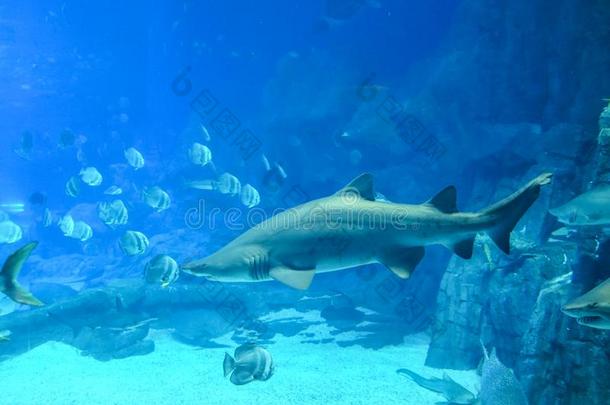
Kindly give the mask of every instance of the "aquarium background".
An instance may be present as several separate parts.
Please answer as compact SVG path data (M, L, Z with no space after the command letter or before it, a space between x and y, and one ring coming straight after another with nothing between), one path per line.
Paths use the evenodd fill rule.
M10 340L0 342L0 372L6 403L263 403L434 403L443 399L395 372L402 367L440 378L445 372L473 392L484 391L477 369L482 358L481 339L518 378L531 403L605 404L610 396L609 332L580 325L560 311L562 304L610 277L604 227L577 228L564 240L551 237L561 225L548 211L595 185L607 183L604 128L610 128L610 6L609 2L452 0L428 2L390 0L236 1L89 3L70 1L0 3L0 211L23 230L21 240L0 245L2 260L30 240L40 242L18 279L46 306L32 309L1 296L0 330L11 330ZM273 212L334 193L364 171L374 174L378 197L401 203L422 203L449 184L457 186L459 210L476 211L496 202L544 171L554 172L554 180L512 233L513 254L506 256L484 238L477 239L474 258L466 262L442 247L432 246L410 279L400 280L380 264L318 275L305 293L276 283L216 283L184 274L167 288L144 282L145 265L158 254L168 254L180 264L209 255ZM223 355L245 342L255 342L269 349L278 368L271 379L237 387L222 375ZM248 208L236 196L188 187L193 180L214 180L226 172L258 190L261 204ZM99 219L98 204L122 199L130 215L127 224L110 228ZM93 236L85 242L64 236L56 222L67 215L92 227ZM128 229L144 233L150 242L143 255L126 256L118 242ZM66 183L86 167L98 168L103 184L93 188L80 181L76 197L66 195ZM168 208L159 212L144 202L141 192L157 185L172 198ZM210 148L213 163L199 168L188 158L194 141ZM139 171L128 165L123 151L132 146L142 153L146 163ZM113 184L124 190L122 195L103 194Z

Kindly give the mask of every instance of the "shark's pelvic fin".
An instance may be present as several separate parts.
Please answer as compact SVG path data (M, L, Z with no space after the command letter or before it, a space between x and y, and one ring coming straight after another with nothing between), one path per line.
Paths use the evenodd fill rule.
M448 186L442 190L432 198L425 203L444 213L457 213L457 189L453 186Z
M375 201L375 195L373 177L370 173L363 173L338 192L335 194L338 196L346 195L347 196L356 194L362 198L371 201Z
M424 247L414 247L406 248L401 246L385 251L382 257L379 258L379 261L386 266L399 277L403 279L407 279L422 259L424 257L425 251Z
M275 267L270 270L269 274L272 278L289 286L293 288L304 290L308 288L311 284L315 274L315 270L296 270L286 267Z
M469 259L473 256L474 243L475 237L471 237L461 241L457 243L450 247L452 251L460 257L464 259Z
M22 304L34 306L40 306L44 305L41 301L34 297L30 292L25 289L18 283L17 278L21 270L23 265L38 244L38 242L31 242L16 251L8 257L4 264L0 273L0 290L14 301Z

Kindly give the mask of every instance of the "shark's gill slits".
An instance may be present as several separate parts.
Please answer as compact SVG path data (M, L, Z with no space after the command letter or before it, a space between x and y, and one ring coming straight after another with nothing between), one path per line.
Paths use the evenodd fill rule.
M249 269L250 277L254 280L265 280L269 278L269 263L267 255L256 255L249 259Z

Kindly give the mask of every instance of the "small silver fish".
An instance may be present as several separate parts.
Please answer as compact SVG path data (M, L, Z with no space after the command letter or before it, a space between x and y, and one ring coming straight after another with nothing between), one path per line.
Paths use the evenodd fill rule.
M247 183L241 190L241 200L242 204L248 208L252 208L260 204L260 195L258 191L254 187Z
M113 185L106 189L104 192L105 195L121 195L123 192L123 190L119 187L115 185Z
M145 279L148 284L159 284L164 288L177 280L179 276L179 267L176 261L172 257L162 254L156 256L148 262L145 268Z
M228 173L224 173L216 180L208 180L192 181L187 183L187 187L203 190L213 190L218 191L223 194L236 195L240 194L241 190L241 184L239 180L234 176Z
M119 239L119 245L122 251L125 255L132 256L143 254L147 250L149 245L149 241L147 237L143 233L136 231L128 231Z
M264 381L268 380L273 374L274 370L274 366L272 356L265 348L252 344L244 344L236 349L233 358L226 352L223 363L224 377L231 375L230 380L234 385L243 385L255 380Z
M43 227L48 227L52 225L53 221L53 216L51 212L48 208L45 208L42 221Z
M82 181L86 184L93 187L98 186L102 183L103 179L101 173L94 167L86 167L79 172Z
M136 171L144 166L145 162L143 155L139 151L132 146L124 151L124 155L126 159L130 166L132 166Z

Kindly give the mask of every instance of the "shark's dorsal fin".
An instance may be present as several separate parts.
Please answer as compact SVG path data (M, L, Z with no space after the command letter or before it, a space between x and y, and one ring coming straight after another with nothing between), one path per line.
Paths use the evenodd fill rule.
M296 270L286 267L276 267L270 270L269 274L272 278L285 284L293 288L304 290L310 287L312 281L315 274L315 270Z
M336 194L337 196L348 195L352 196L356 195L366 200L375 201L375 195L373 177L370 173L364 173L359 176L353 180L346 186L340 190Z
M383 253L383 256L379 258L379 261L386 266L399 277L403 279L407 279L422 259L424 257L425 251L424 247L412 247L408 248L404 247L397 247Z
M442 190L429 200L425 203L431 206L444 213L453 213L457 212L457 189L453 186L448 186Z

